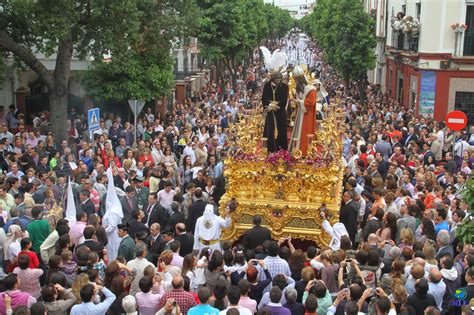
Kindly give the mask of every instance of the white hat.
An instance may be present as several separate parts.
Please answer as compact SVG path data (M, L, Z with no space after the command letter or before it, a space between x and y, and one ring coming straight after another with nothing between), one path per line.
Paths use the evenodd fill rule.
M295 66L293 71L292 73L294 78L299 77L304 75L304 71L302 67L300 66Z

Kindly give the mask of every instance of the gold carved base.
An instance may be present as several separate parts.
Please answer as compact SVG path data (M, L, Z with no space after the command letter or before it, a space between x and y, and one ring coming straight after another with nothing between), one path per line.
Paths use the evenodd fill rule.
M262 216L263 225L271 230L273 238L278 239L284 236L315 241L319 247L327 246L331 238L321 227L320 207L326 207L326 216L331 223L337 222L341 198L343 173L342 156L342 133L345 129L343 106L339 106L340 96L331 103L323 121L319 124L315 133L308 136L308 152L304 157L301 151L293 148L292 152L284 151L267 153L267 139L262 136L266 112L261 104L244 114L240 113L238 123L231 125L231 149L225 161L226 194L222 197L220 211L224 215L226 203L234 198L238 203L237 209L231 213L233 225L223 230L222 239L235 241L246 231L252 227L252 218L256 213Z
M330 221L337 221L340 203L342 175L342 169L335 162L328 167L317 167L297 163L287 168L284 164L274 165L264 161L254 162L246 162L233 160L226 164L227 192L221 200L220 204L224 205L233 198L238 202L237 210L231 214L232 218L232 225L228 228L223 230L222 239L227 240L236 240L247 230L252 228L252 217L256 214L262 215L262 225L271 229L273 239L290 236L296 238L315 241L318 246L323 247L327 246L330 240L329 235L322 229L320 211L321 206L327 207L326 214ZM221 207L221 216L226 207Z

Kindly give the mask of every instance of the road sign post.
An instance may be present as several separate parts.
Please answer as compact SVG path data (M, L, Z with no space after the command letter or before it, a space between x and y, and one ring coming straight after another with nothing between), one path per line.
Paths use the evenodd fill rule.
M128 100L129 105L134 115L134 143L136 146L137 142L137 118L139 114L143 108L145 104L145 102L144 101L134 100Z
M446 126L450 129L454 131L459 131L463 129L467 126L468 120L468 119L465 113L461 111L457 110L452 110L454 111L449 112L446 117Z
M88 111L88 129L90 136L92 142L93 140L93 132L98 129L100 129L100 109L98 108L94 108L89 110Z

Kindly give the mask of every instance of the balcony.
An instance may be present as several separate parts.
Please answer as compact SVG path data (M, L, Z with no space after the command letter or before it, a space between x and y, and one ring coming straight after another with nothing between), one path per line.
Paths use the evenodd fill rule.
M415 33L405 33L398 31L392 30L391 38L392 40L391 44L391 48L396 51L401 51L411 53L418 53L419 32Z

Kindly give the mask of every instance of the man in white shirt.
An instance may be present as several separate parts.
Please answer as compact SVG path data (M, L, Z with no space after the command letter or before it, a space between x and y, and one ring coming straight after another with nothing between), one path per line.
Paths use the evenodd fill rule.
M226 315L228 310L233 308L238 309L240 315L252 315L252 312L248 309L238 305L240 298L240 290L237 286L233 285L228 289L227 297L229 302L229 305L227 309L223 310L218 314L221 315Z
M158 165L162 163L164 157L161 148L161 144L159 140L158 139L153 142L153 146L154 146L151 153L153 161L155 165Z
M183 152L182 157L189 156L191 157L191 163L193 166L196 161L196 157L192 145L193 147L192 141L190 140L188 140L184 149Z
M164 208L170 212L171 210L171 204L173 201L174 196L176 195L176 191L172 189L172 184L169 180L164 183L164 189L160 190L157 194L157 200L160 204Z
M147 108L146 113L145 115L149 123L153 123L155 119L155 118L151 111L151 108Z
M129 294L134 296L136 293L141 292L139 286L139 282L143 276L145 268L149 266L155 267L152 263L145 258L147 254L147 248L145 244L141 242L136 244L135 249L136 259L132 260L127 263L127 267L136 272L135 277L131 284Z
M463 135L456 140L454 147L454 150L456 159L462 158L464 151L468 150L470 146L469 143L467 143Z
M8 131L8 127L6 125L2 125L2 133L0 133L0 140L4 138L8 139L8 140L11 144L13 141L14 135L10 132Z
M96 284L89 283L84 286L80 291L80 295L82 300L81 304L74 305L71 310L71 315L78 315L101 314L105 314L112 304L116 298L115 294L105 287L100 286ZM93 302L93 298L94 298L100 290L105 297L105 300L101 302L96 304Z

